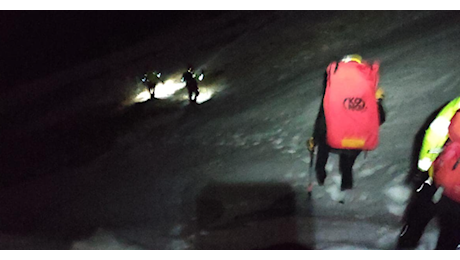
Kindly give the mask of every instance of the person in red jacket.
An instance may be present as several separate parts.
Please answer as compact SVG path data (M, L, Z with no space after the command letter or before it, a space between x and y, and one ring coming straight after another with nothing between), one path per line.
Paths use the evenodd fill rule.
M330 125L328 128L325 112L325 103L326 91L331 74L335 73L339 69L347 67L349 63L356 63L358 70L373 69L373 65L363 62L361 56L355 54L346 56L338 63L334 63L328 66L328 71L326 71L324 79L324 93L322 102L315 123L313 135L309 141L309 149L312 150L316 146L318 146L316 165L315 168L318 185L323 185L326 177L327 176L325 168L330 152L334 152L339 154L339 167L342 177L341 190L352 189L353 185L352 168L356 159L363 149L358 147L349 149L332 147L329 139L328 130L330 131ZM370 87L375 90L372 97L376 99L377 104L376 113L379 117L377 124L382 124L385 120L385 112L382 105L383 95L383 90L377 87L378 81L378 74L375 76L375 81L370 83ZM352 105L345 101L341 101L338 106ZM378 73L378 66L374 72ZM347 99L350 103L351 98ZM356 104L357 109L360 107ZM358 71L357 75L361 75Z
M432 217L438 217L440 232L435 250L453 250L459 248L460 244L460 112L457 111L448 126L448 140L442 149L442 151L430 167L429 176L433 183L426 182L421 186L417 192L424 193L409 210L406 222L400 234L396 248L405 250L409 249L413 249L417 246L427 224Z
M422 139L416 137L416 142L414 148L413 158L414 164L411 170L412 177L411 181L414 189L402 219L404 224L399 235L396 249L403 250L412 249L416 248L429 222L439 214L438 210L446 207L442 206L450 203L437 203L444 188L446 197L443 201L449 201L452 189L447 188L455 183L450 178L458 178L459 176L454 172L460 170L453 166L458 162L455 158L456 145L460 140L460 128L459 115L460 105L460 97L457 97L437 109L428 119L424 126L420 129L419 134L423 133ZM444 247L445 243L441 237L439 244L440 248ZM446 163L451 165L442 167ZM439 185L444 187L438 190Z
M444 150L434 163L433 174L434 183L437 188L441 190L442 196L437 205L440 231L436 248L440 250L453 250L459 248L460 244L460 159L460 113L458 112L453 118L449 129L449 136L450 142L446 144Z

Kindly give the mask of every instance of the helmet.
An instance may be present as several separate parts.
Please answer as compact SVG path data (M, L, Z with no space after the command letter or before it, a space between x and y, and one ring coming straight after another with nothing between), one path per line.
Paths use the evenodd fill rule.
M452 119L450 124L449 127L449 137L452 141L457 142L459 142L460 140L460 112L457 112Z
M349 54L351 55L347 55L343 57L341 61L345 62L346 63L352 61L359 63L363 62L362 61L362 57L358 54Z

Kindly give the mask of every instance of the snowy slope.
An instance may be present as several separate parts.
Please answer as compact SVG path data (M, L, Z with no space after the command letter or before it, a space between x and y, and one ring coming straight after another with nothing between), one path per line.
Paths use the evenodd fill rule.
M460 26L454 13L406 12L313 13L307 12L267 12L257 16L236 16L234 24L223 23L236 36L224 46L205 49L195 46L207 58L195 61L210 72L220 72L220 83L225 89L208 102L196 107L176 107L167 114L148 117L129 126L129 131L122 132L107 152L95 159L78 167L64 168L59 176L44 176L15 187L0 191L2 196L12 201L7 207L10 213L1 216L2 223L10 223L11 232L0 236L4 248L139 249L260 249L289 244L305 248L324 249L392 249L401 226L400 220L411 191L405 182L410 166L410 159L414 137L430 114L440 106L458 95L459 67L457 60L460 49L457 33ZM306 189L309 179L309 155L304 144L311 134L321 97L323 72L329 62L348 53L360 53L363 57L381 61L381 84L386 94L387 121L381 128L381 143L377 150L359 156L354 168L355 188L347 193L344 204L340 203L338 160L337 155L331 155L327 166L328 176L324 187L314 186L312 201L307 199ZM419 249L431 249L435 246L437 230L434 222L428 229ZM131 111L145 113L159 108L145 104L136 106ZM201 44L211 46L213 38L207 38Z

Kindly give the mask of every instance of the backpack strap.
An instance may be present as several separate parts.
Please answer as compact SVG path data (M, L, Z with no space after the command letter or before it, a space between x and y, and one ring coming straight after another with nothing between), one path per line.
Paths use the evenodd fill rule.
M326 70L325 85L325 90L328 84L329 85L331 75L336 72L336 71L338 67L338 62L334 61L328 65L328 66Z
M327 70L328 75L331 75L332 71L333 68L334 70L333 72L335 73L337 70L338 66L338 62L334 61L335 62L332 62L328 65Z
M455 170L460 162L460 158L458 159L457 160L455 164L454 163L452 170Z

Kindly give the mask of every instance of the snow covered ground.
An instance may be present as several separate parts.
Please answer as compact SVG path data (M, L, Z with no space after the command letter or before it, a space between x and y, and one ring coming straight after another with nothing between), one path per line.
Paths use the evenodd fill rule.
M458 95L460 42L457 37L460 25L457 13L405 12L343 12L325 13L280 11L276 12L260 12L258 16L235 12L226 14L199 29L207 31L219 27L222 33L195 39L191 58L181 51L170 52L172 60L191 59L208 73L220 90L209 101L197 106L185 106L184 102L157 100L126 108L112 120L124 119L110 126L120 128L107 150L90 160L60 169L58 173L40 176L0 190L0 196L5 201L0 218L0 249L259 249L289 247L316 249L393 249L401 226L401 219L411 191L405 181L409 171L414 138L429 115L443 104ZM366 59L381 61L381 86L385 91L387 120L381 128L381 142L376 150L359 156L354 167L355 188L344 195L339 190L338 156L331 155L327 165L328 176L324 187L314 186L312 200L308 200L306 190L309 180L309 155L304 142L311 136L314 122L321 101L323 73L329 62L349 53L359 53ZM418 249L433 249L436 243L437 227L435 221L428 227ZM183 68L173 62L164 66L179 71Z

